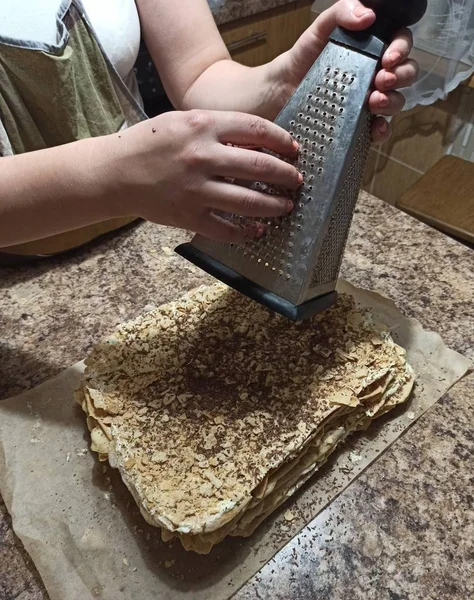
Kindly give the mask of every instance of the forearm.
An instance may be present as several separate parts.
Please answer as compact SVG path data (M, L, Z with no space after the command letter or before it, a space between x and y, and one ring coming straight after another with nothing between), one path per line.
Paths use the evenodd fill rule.
M187 91L181 103L182 108L186 109L195 108L218 110L230 110L254 114L271 120L275 118L285 101L281 92L281 86L276 81L272 81L272 64L252 68L243 66L229 59L216 62L207 68Z
M226 110L250 113L269 118L274 117L284 102L281 91L281 83L275 75L274 63L254 68L246 67L232 61L215 23L206 0L183 0L171 3L167 0L137 0L143 34L150 54L158 70L167 93L174 106L179 109L199 108L213 110Z
M109 138L94 138L50 149L27 153L16 156L0 158L0 248L39 239L108 219L121 216L120 203L115 201L118 196L118 187L111 171Z

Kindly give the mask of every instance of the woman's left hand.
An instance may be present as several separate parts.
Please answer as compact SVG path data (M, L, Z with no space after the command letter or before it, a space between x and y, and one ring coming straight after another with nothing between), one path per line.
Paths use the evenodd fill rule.
M337 25L349 30L358 31L368 29L375 21L375 13L357 0L339 0L335 5L322 13L289 51L283 54L268 65L273 83L280 99L279 103L283 105L303 79L312 65L327 45L330 35ZM394 116L402 111L405 104L405 97L397 90L412 85L418 78L418 64L408 57L413 47L413 39L410 29L402 29L397 34L383 56L381 69L375 79L375 91L370 95L369 104L371 112L378 116L374 121L372 135L375 143L383 143L391 136L390 126L384 117Z

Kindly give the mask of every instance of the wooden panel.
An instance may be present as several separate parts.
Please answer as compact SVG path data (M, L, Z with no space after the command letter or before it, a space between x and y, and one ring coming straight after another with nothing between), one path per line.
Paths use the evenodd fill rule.
M302 0L285 5L280 8L265 12L222 27L220 31L224 40L230 49L232 57L237 61L248 66L257 66L272 60L282 53L288 50L311 23L311 1Z
M381 199L390 204L395 205L400 199L402 195L422 177L422 174L399 162L391 159L382 154L379 154L371 191L373 195Z
M419 171L425 173L439 161L446 153L448 147L452 142L452 128L458 114L463 90L457 89L450 94L446 100L438 101L430 106L418 106L395 117L392 122L393 134L390 140L381 146L381 152Z
M470 77L463 82L463 85L468 86L466 87L474 88L474 75Z
M452 156L446 156L421 178L422 179L403 195L398 205L403 210L438 229L474 244L474 164Z

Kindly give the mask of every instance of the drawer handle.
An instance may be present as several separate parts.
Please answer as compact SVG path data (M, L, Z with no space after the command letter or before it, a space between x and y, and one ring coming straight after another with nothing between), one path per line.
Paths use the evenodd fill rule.
M267 37L267 31L262 31L264 32L259 32L237 41L231 43L227 45L227 49L231 52L244 48L253 44L260 41L265 41Z

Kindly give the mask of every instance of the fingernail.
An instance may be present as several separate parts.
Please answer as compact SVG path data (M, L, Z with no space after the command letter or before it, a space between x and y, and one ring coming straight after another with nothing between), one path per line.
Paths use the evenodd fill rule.
M401 57L401 54L398 52L390 52L387 56L387 57L389 61L392 65L396 64L400 61Z
M293 141L293 147L296 152L299 151L299 147L300 147L298 143L294 139Z
M300 173L298 173L298 175L297 179L299 184L301 185L303 183L304 179L303 175Z
M255 227L255 237L256 239L260 239L263 236L264 232L264 228L262 224L261 223L257 223Z
M388 123L385 121L383 121L379 127L379 131L383 134L387 132L388 128Z
M288 201L287 204L287 212L291 212L294 208L294 205L292 201Z
M389 104L389 99L387 96L383 95L381 95L381 97L378 104L379 104L379 107L384 108L388 106Z
M387 88L393 87L396 83L397 82L397 78L395 74L393 73L386 73L384 79L384 86Z
M357 6L353 11L353 15L357 17L358 18L360 18L366 15L367 14L372 13L372 10L367 8L363 6Z

